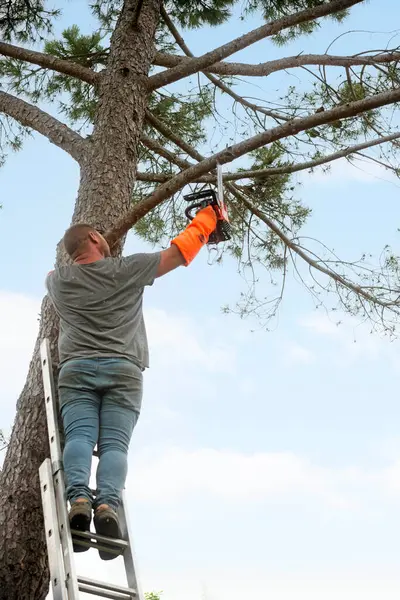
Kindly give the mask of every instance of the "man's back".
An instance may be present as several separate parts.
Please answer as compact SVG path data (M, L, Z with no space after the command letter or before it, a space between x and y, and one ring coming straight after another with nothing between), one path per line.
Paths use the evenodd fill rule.
M144 368L149 366L147 338L142 311L143 286L153 285L160 259L160 253L148 253L119 258L107 258L86 264L75 264L59 268L48 275L46 282L49 295L60 318L60 330L59 343L60 365L71 358L106 357L118 356L128 358Z

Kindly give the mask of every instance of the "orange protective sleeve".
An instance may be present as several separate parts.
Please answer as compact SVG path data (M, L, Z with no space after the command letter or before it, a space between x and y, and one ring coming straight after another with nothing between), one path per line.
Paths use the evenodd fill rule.
M175 244L179 249L185 260L185 266L188 266L208 240L210 235L215 229L217 222L217 217L214 209L210 206L208 206L197 213L197 214L183 232L170 242L171 244Z

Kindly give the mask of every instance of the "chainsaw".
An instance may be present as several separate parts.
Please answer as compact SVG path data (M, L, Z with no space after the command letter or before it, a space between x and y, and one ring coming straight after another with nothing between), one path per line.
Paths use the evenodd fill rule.
M202 210L208 206L212 206L217 216L217 225L215 230L209 236L208 244L211 245L230 240L232 235L232 231L226 207L223 198L222 173L220 165L217 165L218 180L218 196L214 189L203 190L183 196L184 200L191 203L185 210L185 216L191 221L194 217L193 211Z

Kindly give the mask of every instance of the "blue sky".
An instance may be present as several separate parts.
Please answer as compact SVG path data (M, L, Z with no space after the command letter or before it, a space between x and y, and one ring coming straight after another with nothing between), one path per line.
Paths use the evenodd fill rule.
M369 329L347 318L339 329L322 311L315 311L310 295L291 277L276 328L268 333L258 328L258 322L220 314L221 305L235 302L242 287L233 262L225 259L223 266L208 266L206 250L190 267L170 274L146 291L146 314L151 354L151 369L146 373L143 411L132 441L127 489L144 589L164 590L164 600L236 600L246 597L319 600L392 600L400 594L398 559L400 476L400 411L397 392L400 370L399 344L369 334ZM0 295L0 328L1 428L11 429L16 399L23 385L37 329L37 316L44 289L44 277L53 264L56 244L68 225L78 185L78 169L73 160L39 136L32 137L19 154L11 155L1 173L0 249L2 253ZM320 238L342 256L353 260L366 250L377 255L387 242L398 251L399 183L381 169L367 165L358 170L341 161L328 175L299 176L297 194L314 211L303 232ZM324 52L329 41L347 30L380 31L381 35L355 33L340 40L331 52L347 54L367 47L382 48L400 12L395 0L371 1L353 9L350 18L341 26L326 22L319 33L281 49L266 41L240 54L240 60L255 62L299 52ZM200 31L184 35L195 54L205 51L211 37L215 46L259 24L257 17L244 23L235 19L209 36ZM58 29L78 21L89 32L91 23L80 1L70 0ZM90 552L78 560L78 569L95 576L100 566ZM291 75L274 75L269 84L258 81L266 94L291 81ZM121 564L100 565L103 573L121 583ZM126 254L144 248L131 234L126 245Z

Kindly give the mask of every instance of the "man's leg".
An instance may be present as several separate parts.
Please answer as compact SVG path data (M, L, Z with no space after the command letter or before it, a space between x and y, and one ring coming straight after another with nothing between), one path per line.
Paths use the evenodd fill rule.
M97 473L97 495L95 501L95 516L94 521L97 532L112 537L120 536L116 513L121 497L121 493L124 487L127 473L127 454L132 433L140 413L142 394L142 372L137 366L126 359L109 359L103 358L101 364L99 380L103 393L100 417L100 429L98 447L100 458ZM101 558L105 560L113 558L112 554L100 553Z
M95 386L98 364L95 359L77 359L69 361L61 368L58 381L61 412L65 435L65 443L63 457L68 499L71 503L70 522L72 528L86 530L90 527L92 503L93 499L89 484L93 450L98 440L100 399ZM83 546L75 549L83 551Z

